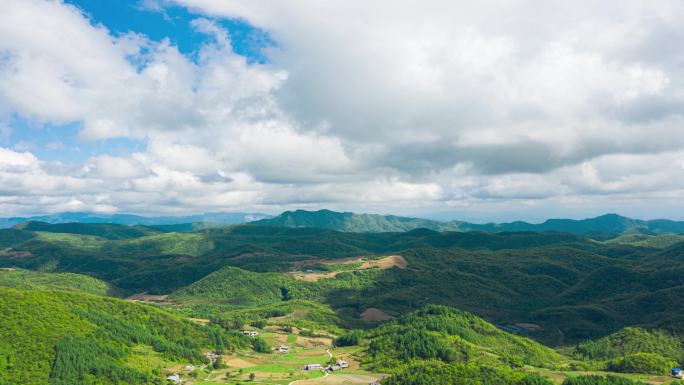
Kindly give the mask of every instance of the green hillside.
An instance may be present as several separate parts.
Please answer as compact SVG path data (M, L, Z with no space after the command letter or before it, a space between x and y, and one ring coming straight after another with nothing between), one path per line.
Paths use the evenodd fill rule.
M367 364L382 371L395 371L406 363L416 360L438 360L446 363L461 362L479 363L490 365L516 366L529 365L539 367L558 367L568 360L556 352L529 339L505 332L480 318L466 312L443 306L427 305L419 310L409 313L368 332L366 337L369 341L366 359Z
M119 291L106 282L82 274L66 273L55 273L39 272L20 269L8 271L4 270L0 270L0 286L10 287L20 289L58 290L73 291L104 296L117 296Z
M576 354L587 359L598 360L607 360L630 355L637 353L656 353L676 361L684 362L684 347L681 339L662 330L646 330L641 328L627 327L617 332L593 341L586 341L579 344L576 348Z
M612 244L624 244L645 247L649 247L661 249L664 249L684 241L684 235L680 234L664 234L658 235L636 234L625 234L609 240L605 243Z
M59 233L66 233L96 236L112 240L136 238L157 233L160 231L148 227L138 226L130 226L104 223L100 224L78 223L69 223L51 224L43 222L27 222L15 226L15 228L31 231L37 231Z
M245 344L244 336L231 336L203 326L199 326L156 308L80 293L53 291L22 290L0 287L0 342L0 384L44 385L117 384L164 384L161 368L162 364L172 362L199 363L207 360L200 351L202 347L227 349Z

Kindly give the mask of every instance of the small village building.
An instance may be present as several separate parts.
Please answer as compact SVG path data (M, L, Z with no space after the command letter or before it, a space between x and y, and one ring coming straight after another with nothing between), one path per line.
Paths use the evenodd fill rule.
M197 368L193 365L189 365L185 366L184 370L187 371L192 371L196 369Z
M321 364L313 363L312 364L308 364L304 366L304 370L310 371L313 370L322 370L323 368Z
M289 353L290 350L289 347L282 345L275 349L277 353Z
M327 366L325 369L331 372L341 370L349 367L348 363L346 361L339 359L335 364Z
M260 334L256 331L248 330L243 330L242 333L250 337L254 337Z
M207 356L212 363L218 358L218 355L213 352L209 352L208 354L207 352Z
M166 377L167 380L172 382L176 384L180 384L181 383L181 379L179 375L177 374L173 374Z

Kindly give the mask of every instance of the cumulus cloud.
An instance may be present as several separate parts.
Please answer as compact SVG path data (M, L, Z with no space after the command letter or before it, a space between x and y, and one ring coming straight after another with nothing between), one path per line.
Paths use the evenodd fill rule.
M182 5L198 15L190 25L210 37L192 57L180 53L168 40L155 41L134 32L117 36L85 17L80 9L55 0L8 0L0 3L0 117L18 116L39 123L82 123L81 139L95 141L121 137L145 140L146 148L126 156L96 155L82 164L69 167L41 160L31 153L0 147L1 208L9 212L74 209L156 212L251 209L274 211L293 206L353 208L420 213L482 211L485 218L505 206L557 208L561 201L572 215L578 205L603 211L635 204L643 208L673 205L684 215L684 207L671 199L684 189L683 77L681 49L683 5L676 1L626 0L618 6L586 1L489 1L474 3L434 1L418 2L309 1L155 0L144 4L160 13L168 4ZM268 51L268 64L251 63L233 51L229 33L217 20L236 17L268 32L278 45Z

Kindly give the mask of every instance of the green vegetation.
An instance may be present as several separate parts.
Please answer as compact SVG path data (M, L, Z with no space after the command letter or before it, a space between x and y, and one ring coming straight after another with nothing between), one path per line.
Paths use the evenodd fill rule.
M116 296L119 291L105 282L85 275L70 273L48 273L19 269L11 271L0 271L0 286L5 286L20 289L62 290L73 291L105 296Z
M677 365L677 362L671 359L668 359L656 353L633 353L624 357L616 358L608 362L607 369L616 372L631 373L662 374L660 375L668 374L669 370Z
M251 224L298 228L311 228L328 229L349 232L401 232L421 228L425 228L433 230L459 230L458 222L449 223L415 218L410 218L388 215L344 213L327 210L311 211L298 210L294 211L287 211L274 218L259 220Z
M336 338L333 342L335 346L339 347L359 345L363 337L363 332L359 330L353 330L343 334Z
M502 331L483 320L471 314L447 307L434 305L427 305L421 309L384 324L368 332L367 337L369 341L366 363L372 367L381 371L393 371L414 360L437 360L447 363L464 362L516 367L524 365L531 365L539 367L556 367L564 361L563 357L556 352L531 340Z
M644 385L644 382L636 381L624 377L611 375L608 376L589 375L585 376L568 377L563 383L563 385Z
M42 232L65 233L96 236L111 240L126 239L136 238L157 233L159 231L143 226L128 226L116 224L101 223L99 224L77 223L70 223L50 224L43 222L37 222L33 221L17 225L16 228L31 231Z
M656 353L660 355L676 361L684 361L684 348L680 339L662 330L653 330L649 331L641 328L627 327L617 332L594 341L586 341L579 344L576 348L576 354L582 357L593 360L605 360L618 358L637 353Z
M498 324L533 323L541 326L528 333L534 338L552 345L566 345L603 336L629 325L684 331L684 317L671 305L684 295L684 262L680 257L684 243L658 249L611 242L603 243L571 234L555 233L530 233L438 232L422 229L401 233L346 233L310 228L281 228L251 225L209 229L190 233L154 233L133 238L110 240L100 236L52 232L65 229L41 225L41 231L14 229L0 230L0 266L59 272L85 273L122 289L125 293L142 292L172 295L187 312L205 318L225 318L228 309L270 306L294 300L315 302L334 311L337 327L365 327L359 315L368 308L377 308L389 314L400 314L414 310L427 303L453 306L487 318ZM329 262L339 258L400 254L409 262L409 269L349 271L349 266ZM322 261L333 270L339 271L335 279L322 279L317 282L303 282L283 273ZM104 233L92 229L100 225L90 224L88 233Z
M616 237L605 242L608 244L623 244L642 247L649 247L653 248L664 249L684 241L684 234L673 234L669 233L667 234L656 235L640 234L627 234Z
M413 363L403 368L394 375L383 381L383 385L442 385L446 384L455 385L553 385L548 379L521 371L504 368L461 363L448 365L440 362L430 361L419 363Z
M230 369L219 363L193 372L198 381L234 378L244 381L254 374L256 383L275 373L284 384L307 375L290 372L308 362L328 363L329 358L319 343L333 344L335 353L363 362L363 368L390 374L387 384L476 384L549 385L548 379L533 375L532 371L600 370L661 375L684 360L684 351L677 333L684 332L684 318L677 310L684 291L684 243L674 243L674 235L624 235L605 242L565 233L533 233L437 232L422 228L402 233L347 233L311 228L281 228L257 225L210 228L188 233L168 233L157 229L111 225L54 225L31 223L0 232L0 266L19 269L0 273L0 384L83 384L112 385L164 383L162 368L191 363L207 363L202 348L232 357L252 357L253 366ZM361 262L336 263L335 259L395 255L403 255L409 266L361 269ZM159 308L85 294L112 295L145 291L169 295ZM571 377L565 385L634 385L611 377ZM260 337L250 339L237 331L249 325L260 329ZM285 343L296 348L291 354L271 354L271 349ZM535 341L565 346L558 352ZM205 326L184 321L184 316L194 317ZM313 356L308 354L314 344L319 350ZM334 274L311 274L305 270Z
M546 232L551 231L590 235L596 237L604 238L626 233L645 233L649 234L684 233L684 222L665 220L657 220L645 221L624 217L614 214L609 214L581 220L561 219L551 219L539 224L534 224L523 222L476 224L458 221L450 221L446 222L415 218L399 217L391 215L361 214L323 210L315 211L298 210L285 212L276 217L252 222L254 224L297 228L301 227L327 229L349 232L401 232L421 228L439 231L483 231L492 233L505 232Z
M145 344L165 360L181 362L207 362L200 351L201 347L232 349L245 346L246 337L196 325L159 309L118 300L72 292L58 291L20 290L0 287L0 342L0 383L31 385L40 385L49 383L74 385L85 384L154 384L161 380L161 367L129 367L127 357L136 352L135 347Z

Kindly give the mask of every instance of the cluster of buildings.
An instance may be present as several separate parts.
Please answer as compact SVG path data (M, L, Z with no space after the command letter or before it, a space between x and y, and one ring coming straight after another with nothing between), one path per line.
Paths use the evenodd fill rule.
M346 361L340 359L334 364L324 367L320 364L315 363L311 364L304 365L304 370L310 371L317 370L324 370L332 372L344 369L350 367Z

